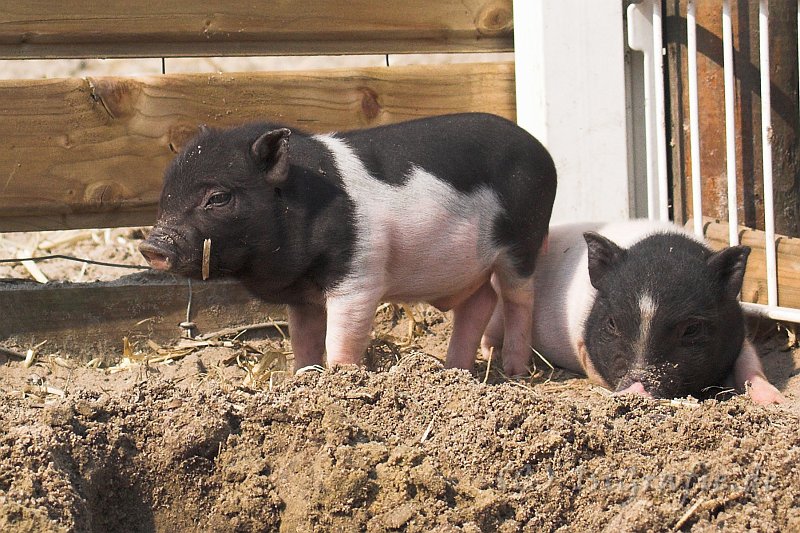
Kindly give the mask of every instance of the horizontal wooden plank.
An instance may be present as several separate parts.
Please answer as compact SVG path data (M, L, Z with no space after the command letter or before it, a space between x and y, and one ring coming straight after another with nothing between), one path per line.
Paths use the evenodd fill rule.
M751 250L741 296L744 302L767 304L767 275L764 232L740 226L738 231L741 244L749 246ZM800 238L776 235L777 248L778 288L778 302L781 306L800 309ZM704 230L707 241L717 250L729 245L728 224L704 217Z
M148 338L162 344L176 341L181 335L179 324L185 320L188 300L188 281L171 276L143 273L124 277L116 281L76 284L60 283L40 284L16 281L0 281L0 340L26 347L47 341L47 352L61 351L87 359L104 355L114 359L121 355L122 338L127 337L133 342L143 346ZM193 282L192 319L197 325L197 333L202 334L227 327L262 322L268 319L284 319L286 315L283 306L265 304L254 298L235 281Z
M245 55L405 53L449 52L492 52L513 50L513 21L512 0L385 0L306 0L263 2L244 0L177 0L154 3L148 0L98 2L94 0L27 0L20 2L4 2L0 10L0 58L135 57L159 57Z
M515 119L514 66L510 63L483 63L312 71L308 72L170 75L138 78L104 78L0 81L0 211L0 231L14 231L143 225L153 223L164 169L178 148L204 123L217 126L231 125L254 120L273 120L315 132L351 129L452 112L484 111Z

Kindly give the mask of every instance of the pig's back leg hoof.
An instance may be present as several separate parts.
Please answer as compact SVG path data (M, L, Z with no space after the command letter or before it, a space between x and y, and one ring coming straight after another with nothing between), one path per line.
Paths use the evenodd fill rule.
M502 355L504 372L509 376L529 375L528 366L532 353L532 324L534 293L534 271L537 258L547 240L547 229L550 210L539 210L526 206L524 212L518 212L497 226L500 236L497 242L505 242L505 248L499 255L493 266L493 282L502 304L503 332L502 337ZM511 224L512 220L525 220L522 224Z
M503 333L502 344L503 369L507 376L528 375L528 366L532 352L531 345L531 336L533 301L533 278L521 279L497 273L502 303Z
M453 330L448 348L446 359L446 367L471 370L474 366L475 358L482 333L486 328L496 304L497 296L489 281L488 280L464 301L453 308Z

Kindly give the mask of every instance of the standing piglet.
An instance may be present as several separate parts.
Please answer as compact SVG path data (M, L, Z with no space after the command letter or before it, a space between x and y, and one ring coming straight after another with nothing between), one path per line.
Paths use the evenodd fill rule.
M666 398L709 395L709 387L720 386L731 376L738 387L747 388L755 403L778 403L784 398L766 379L753 346L746 338L742 312L737 300L750 250L744 246L734 246L715 253L682 228L669 223L636 220L609 224L576 224L553 226L550 231L548 252L540 256L535 277L535 298L533 316L533 346L554 364L579 373L612 390ZM484 351L502 344L502 313L497 310L482 341Z
M205 128L173 161L165 175L156 226L139 248L152 267L199 278L204 240L211 239L210 274L237 276L255 295L273 303L286 303L296 368L321 363L324 351L329 364L359 363L366 349L377 305L382 301L426 301L443 310L452 309L454 324L446 362L448 367L471 368L480 339L498 299L490 277L504 300L505 370L513 375L524 371L528 362L535 259L547 233L556 187L556 171L549 153L536 139L510 121L489 114L457 114L338 134L310 135L273 124L252 124L224 131Z

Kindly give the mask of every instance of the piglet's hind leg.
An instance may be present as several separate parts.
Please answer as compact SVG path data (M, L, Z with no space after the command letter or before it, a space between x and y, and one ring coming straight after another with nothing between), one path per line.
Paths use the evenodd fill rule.
M533 283L532 278L520 283L513 283L500 276L499 280L503 310L504 330L502 350L504 371L508 376L526 375L528 371L528 364L532 353L531 346L531 336L533 301Z

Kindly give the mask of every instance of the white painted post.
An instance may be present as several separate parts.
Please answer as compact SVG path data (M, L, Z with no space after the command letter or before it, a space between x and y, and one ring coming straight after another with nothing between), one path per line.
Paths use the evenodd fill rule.
M691 180L692 185L693 227L695 235L703 238L702 201L702 180L700 146L700 134L697 71L696 8L694 0L688 0L687 7L687 62L689 98L690 124Z
M514 0L517 101L517 122L542 141L554 157L559 177L558 189L552 222L628 219L633 210L629 198L628 153L627 155L622 2L599 2L595 0Z
M777 265L775 241L774 203L771 135L771 107L769 41L769 7L768 0L759 0L759 57L761 100L762 151L765 227L765 247L767 272L768 306L778 306L777 275Z
M628 7L627 15L628 27L628 44L631 49L641 51L644 56L644 102L645 132L647 152L647 179L648 215L650 219L669 220L665 118L663 57L661 4L660 0L644 0Z
M732 23L731 17L730 0L723 0L723 12L722 16L723 26L724 76L726 139L726 158L729 232L729 241L732 246L739 244L738 231L738 206L737 183L736 154L735 93Z

